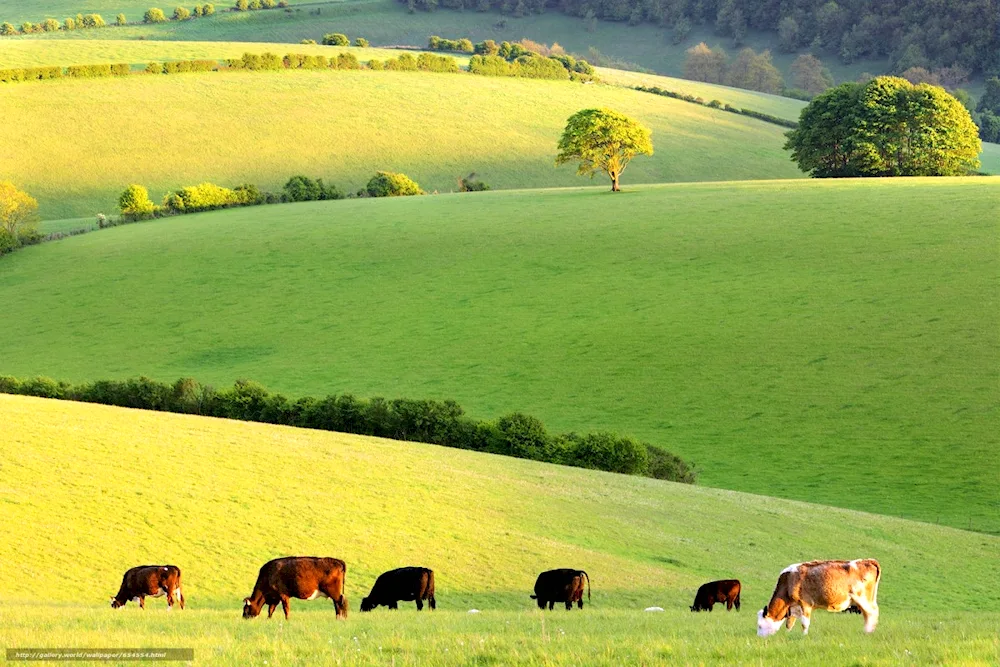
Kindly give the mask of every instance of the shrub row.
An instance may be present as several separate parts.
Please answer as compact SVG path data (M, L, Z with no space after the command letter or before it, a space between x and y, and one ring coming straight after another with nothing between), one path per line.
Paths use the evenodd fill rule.
M511 63L499 56L487 55L475 55L470 58L469 71L474 74L489 76L533 78L540 79L570 79L570 73L558 60L532 55L522 56Z
M456 40L445 39L437 36L430 36L428 44L428 49L438 51L447 51L463 53L475 53L475 48L472 41L467 38L463 38Z
M33 227L18 230L14 232L9 231L4 227L0 226L0 256L6 254L23 247L38 244L46 239Z
M794 129L798 127L798 122L747 108L738 108L718 100L713 100L706 102L700 97L654 87L636 86L635 90L654 94L714 108L754 118L784 127Z
M0 82L17 82L52 79L67 77L74 78L91 78L117 76L126 76L130 74L131 70L129 65L125 63L117 64L75 65L64 68L56 66L9 69L0 70Z
M220 64L214 60L181 60L179 61L168 61L163 63L151 62L146 65L145 72L151 74L172 74L194 72L199 72L216 71Z
M415 57L409 53L402 53L398 57L389 59L384 62L374 59L369 61L368 68L372 70L413 71L428 71L433 72L456 73L460 72L460 68L456 60L449 56L440 56L428 53L421 53Z
M242 57L237 59L226 59L225 64L232 69L243 69L255 71L278 70L287 68L298 69L338 69L342 70L361 69L361 64L353 53L341 53L334 57L327 58L321 55L314 56L301 54L288 54L282 58L273 53L256 54L244 53Z
M467 38L452 40L432 35L428 43L428 49L438 51L451 51L463 53L473 53L481 58L476 60L475 70L470 60L470 70L474 73L495 76L518 76L530 78L546 78L561 79L568 78L590 80L595 74L594 68L585 60L563 53L561 47L556 54L542 44L524 41L538 50L533 50L521 43L504 41L498 44L493 40L486 40L474 44ZM558 72L546 60L555 60L569 73L565 75ZM505 67L496 61L490 59L495 57L507 62L509 66Z
M168 412L193 414L413 441L627 474L642 475L694 484L696 474L690 465L670 453L630 437L604 432L585 434L549 434L539 419L520 413L511 413L493 421L471 419L456 401L372 398L367 400L347 394L290 399L280 394L273 394L257 382L239 379L232 387L218 390L185 377L169 385L143 377L121 381L105 380L76 385L44 378L21 380L0 375L0 393L17 394Z
M26 20L19 28L8 22L0 23L0 36L12 36L16 35L59 31L64 30L68 31L77 29L104 28L107 24L100 14L79 14L74 18L67 18L61 23L51 17L37 24Z
M237 0L230 11L255 11L267 9L282 8L287 8L290 3L286 0Z

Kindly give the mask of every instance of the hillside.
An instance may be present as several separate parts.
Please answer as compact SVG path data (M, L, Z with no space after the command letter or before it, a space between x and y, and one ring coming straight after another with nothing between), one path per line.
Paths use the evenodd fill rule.
M651 126L656 156L635 161L625 176L626 183L796 177L799 173L782 149L782 127L695 105L614 87L453 74L353 71L299 71L262 73L230 72L118 79L66 80L9 86L0 99L0 114L8 121L0 131L0 180L13 180L39 200L43 218L54 219L114 212L118 194L130 183L144 183L157 200L174 188L209 181L230 187L246 182L277 191L290 176L302 173L334 183L347 192L361 188L378 169L406 172L427 190L453 191L458 178L473 172L494 188L539 187L590 183L571 168L554 169L556 143L568 117L583 107L609 106ZM76 141L66 142L52 127L73 128ZM115 100L116 114L102 113L109 99ZM101 168L80 170L89 163Z
M373 664L391 655L404 664L444 664L457 659L568 664L582 660L709 660L714 663L789 661L816 665L837 656L884 664L902 649L937 662L991 659L991 626L999 617L997 537L794 502L578 470L429 446L320 432L0 395L5 427L0 435L0 460L4 478L0 582L8 614L0 633L7 646L194 646L198 662L234 664L253 659L280 665L295 662ZM778 571L790 562L816 557L863 556L878 556L885 574L879 595L883 622L874 638L863 636L857 616L819 614L806 651L796 635L763 642L754 637L754 611L766 602ZM328 603L293 601L291 621L239 620L240 600L249 593L261 562L290 552L335 555L348 562L347 595L353 610L347 622L335 623ZM379 571L415 562L435 568L439 611L360 614L356 607ZM183 568L187 609L167 616L162 600L150 600L143 615L131 605L114 613L103 601L117 590L122 570L139 562L172 562ZM583 613L532 611L527 595L539 569L566 565L583 567L593 579L593 600ZM694 615L686 609L697 584L722 575L743 580L743 612ZM639 611L652 603L668 609L660 616ZM68 588L55 573L72 571L75 585ZM478 618L464 613L472 607L485 610ZM950 618L942 637L940 612Z
M184 375L220 385L244 376L291 395L336 393L456 399L474 415L490 419L517 409L538 416L554 431L609 429L650 440L698 464L704 484L998 532L996 471L1000 466L996 435L998 310L987 306L995 301L998 182L991 179L898 179L873 181L796 181L632 187L618 197L597 188L317 203L225 211L122 227L19 251L0 262L0 294L9 322L1 373L22 376L40 374L76 381L143 374L170 381Z

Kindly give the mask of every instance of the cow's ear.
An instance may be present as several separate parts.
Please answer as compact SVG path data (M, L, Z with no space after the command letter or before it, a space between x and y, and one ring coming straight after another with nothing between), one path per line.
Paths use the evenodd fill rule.
M251 598L247 597L243 599L244 604L248 604L250 603L250 599Z

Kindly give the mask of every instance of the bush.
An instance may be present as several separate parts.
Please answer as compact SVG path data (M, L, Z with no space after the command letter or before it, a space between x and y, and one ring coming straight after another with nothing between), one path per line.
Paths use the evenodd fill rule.
M568 464L586 468L637 475L646 473L649 465L649 455L645 445L631 438L608 433L596 433L583 436L568 435L564 436L569 443L563 456Z
M336 69L345 70L356 70L361 68L360 62L353 53L342 53L337 55L336 60ZM331 67L333 67L334 59L331 58Z
M249 8L249 4L248 0L236 0L234 7L235 11L247 11Z
M15 26L9 22L5 22L0 25L0 36L12 36L17 34L18 32Z
M402 173L380 171L367 183L366 192L369 197L405 196L420 195L425 193L420 188L418 184Z
M116 18L116 25L121 26L127 25L127 21L126 17L124 13L119 13Z
M60 23L56 19L49 18L42 22L41 27L43 31L48 32L54 32L59 31L60 27Z
M71 18L67 18L64 22L64 30L70 31L76 29L76 25L75 20Z
M362 37L358 37L355 39L354 46L362 48L367 48L371 45L368 40Z
M317 44L316 40L312 39L302 39L299 44L308 45L315 45Z
M477 179L476 174L471 172L467 177L461 178L459 180L459 188L461 192L473 192L490 190L490 186Z
M85 28L98 28L105 27L106 23L100 14L88 14L83 17L82 26Z
M264 9L271 9L275 8L277 4L275 0L261 0L261 7Z
M403 53L396 57L386 61L384 69L398 71L417 71L417 59L412 55L408 53Z
M377 59L371 59L368 63L368 69L375 71L380 71L385 69L383 62Z
M240 197L232 190L209 183L203 183L196 186L188 186L180 189L166 196L163 203L163 208L170 212L181 213L188 213L220 209L240 205Z
M143 22L149 24L166 22L168 19L162 10L158 8L151 8L145 12Z
M417 70L437 72L454 73L460 71L457 61L452 56L440 56L428 53L420 53L416 60Z
M149 198L147 189L141 185L136 184L132 184L120 195L118 203L121 214L127 220L134 220L145 219L153 216L156 210L155 206Z
M213 4L209 3L208 4L204 4L202 8L204 16L210 16L215 14L215 8Z
M646 443L648 463L646 474L653 478L691 484L695 484L697 476L695 470L687 463L675 455L647 443Z
M291 177L283 189L283 201L293 202L343 199L343 194L333 185L325 186L322 179L314 180L305 176L299 175Z
M145 72L149 74L163 74L163 67L161 63L155 62L149 62L145 68Z
M180 6L175 8L173 15L173 19L178 21L190 19L191 13L187 8Z
M474 53L480 55L497 55L499 51L499 47L494 40L485 40L474 45Z
M339 33L331 33L323 36L322 41L322 45L343 46L350 46L350 41L346 35Z
M113 64L111 67L111 76L127 76L131 74L131 68L129 64L125 63L118 64Z
M519 413L514 413L501 417L496 423L496 430L488 451L498 454L543 461L549 460L553 449L553 444L542 423L537 418Z
M250 0L248 6L249 10L253 10L254 11L262 9L262 5L261 0Z

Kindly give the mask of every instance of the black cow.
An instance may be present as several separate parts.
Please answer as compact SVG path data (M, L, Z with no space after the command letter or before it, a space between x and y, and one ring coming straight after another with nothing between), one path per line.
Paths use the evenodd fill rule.
M423 600L427 600L431 610L436 609L434 574L433 570L422 567L404 567L385 572L378 577L369 595L362 600L360 608L362 612L371 611L381 604L391 609L398 609L398 601L415 601L418 612L423 609Z
M739 612L740 604L741 583L737 580L721 580L706 583L700 586L697 592L694 603L689 609L693 612L698 612L704 610L711 612L715 603L726 604L727 610L732 610L734 606Z
M537 578L531 598L536 600L539 608L544 609L547 603L549 609L553 609L556 602L564 602L567 610L571 610L575 601L582 610L583 604L584 581L586 583L587 597L590 601L590 584L589 577L586 572L581 570L564 568L542 572Z
M130 600L137 602L143 610L145 596L159 597L165 594L167 598L168 610L172 608L176 600L180 603L180 608L184 610L185 602L181 588L181 571L176 565L149 565L133 567L125 573L118 593L111 598L111 608L121 608Z

